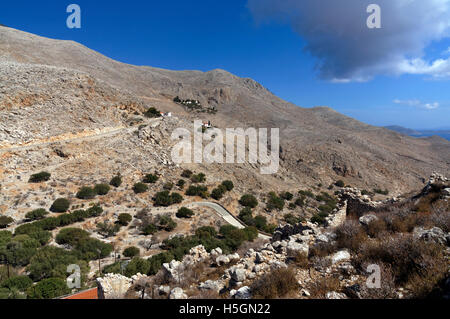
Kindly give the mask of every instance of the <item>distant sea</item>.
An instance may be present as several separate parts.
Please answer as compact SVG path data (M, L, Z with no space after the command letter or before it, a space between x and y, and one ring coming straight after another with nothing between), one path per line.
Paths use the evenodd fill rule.
M406 128L399 126L386 126L385 128L407 135L414 137L419 138L434 136L439 136L450 141L450 130L418 130Z

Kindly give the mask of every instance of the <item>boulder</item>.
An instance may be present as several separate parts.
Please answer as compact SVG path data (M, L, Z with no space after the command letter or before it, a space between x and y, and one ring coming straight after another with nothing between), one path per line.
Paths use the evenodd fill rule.
M206 282L200 284L199 287L201 289L206 290L210 290L214 291L219 292L224 288L224 284L220 281L219 280L215 281L211 280L207 280Z
M416 227L413 231L413 236L416 238L423 240L427 242L432 242L437 243L443 245L448 245L448 241L447 240L448 234L447 234L441 229L437 227L433 227L432 229L425 229L421 227Z
M251 290L248 286L244 286L237 290L233 296L234 299L251 299Z
M337 252L331 256L331 260L332 264L335 264L343 261L347 261L350 260L351 256L349 252L346 250L342 250Z
M348 299L348 298L344 293L340 293L333 291L331 292L327 292L326 295L326 299Z
M240 260L240 255L238 253L234 253L234 254L227 255L228 259L229 257L230 262Z
M231 278L236 282L243 282L246 278L246 270L241 268L235 268L231 273Z
M294 241L290 241L287 245L287 253L290 255L296 255L300 253L305 255L307 256L309 252L309 245L305 243L299 243Z
M221 255L216 258L216 264L220 266L225 265L229 263L230 263L230 259L226 256L225 255Z
M216 248L211 251L211 255L216 256L222 255L223 252L221 248L219 247L217 248Z
M374 221L378 220L378 217L376 215L372 214L368 214L359 218L359 221L362 225L367 226Z
M170 293L169 299L173 299L177 300L182 299L187 299L187 295L185 294L183 289L178 287L176 288L174 288Z

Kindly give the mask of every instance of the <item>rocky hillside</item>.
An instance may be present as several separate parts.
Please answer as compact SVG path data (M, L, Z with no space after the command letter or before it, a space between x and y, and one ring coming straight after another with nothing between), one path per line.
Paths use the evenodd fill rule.
M409 191L433 171L448 172L450 163L450 143L440 138L417 139L404 136L388 130L367 125L342 115L326 107L305 109L282 100L253 80L240 78L222 70L214 70L209 72L191 71L172 71L149 67L139 67L117 62L74 42L48 39L9 28L0 27L0 56L2 77L0 107L4 127L0 129L2 143L26 143L34 134L38 138L62 133L62 126L68 131L81 131L87 127L110 127L123 119L119 113L111 113L110 107L116 106L137 109L139 105L154 106L164 111L172 111L183 117L210 120L219 128L244 126L265 127L277 127L281 129L282 165L292 178L303 185L329 184L339 179L344 179L346 183L363 188L386 188L395 193ZM33 125L32 119L38 118L42 111L52 105L54 124L37 127L30 132L15 132L7 128ZM196 99L204 107L200 112L189 109L172 101L177 95L182 99ZM90 103L99 110L106 108L105 119L96 118L96 111L91 112ZM60 111L71 108L75 108L74 116ZM31 123L20 122L19 117L29 119ZM23 78L29 82L14 83ZM90 119L79 114L92 114ZM210 109L217 110L213 112L204 112ZM20 112L16 117L11 112ZM41 81L37 76L42 73Z

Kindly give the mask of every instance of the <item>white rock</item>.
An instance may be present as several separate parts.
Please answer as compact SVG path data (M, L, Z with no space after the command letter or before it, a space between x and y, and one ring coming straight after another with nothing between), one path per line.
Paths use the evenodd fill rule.
M237 290L233 296L236 299L250 299L251 297L251 290L248 286L244 286Z
M359 222L363 225L367 226L374 221L378 220L378 217L376 215L372 214L367 214L369 215L365 215L359 218Z
M236 270L235 268L233 272L232 270L231 277L232 279L237 282L243 282L246 278L246 271L245 269L237 268Z
M309 245L305 243L299 243L294 241L290 241L287 245L287 253L290 254L294 255L300 253L306 255L308 255L309 251Z
M335 264L344 261L348 261L351 257L350 253L346 250L342 250L337 252L333 255L332 254L331 260L332 264Z
M216 260L217 265L221 266L230 263L230 259L226 256L225 255L221 255L217 257Z
M185 294L183 289L178 287L176 288L174 288L170 293L169 299L187 299L187 295Z
M336 292L334 291L330 292L327 292L326 295L326 299L348 299L348 298L345 294Z

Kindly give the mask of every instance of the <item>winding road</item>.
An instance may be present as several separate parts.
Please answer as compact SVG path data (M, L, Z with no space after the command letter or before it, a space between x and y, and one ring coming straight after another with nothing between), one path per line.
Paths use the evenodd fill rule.
M195 202L187 204L170 207L156 208L155 207L154 211L159 213L164 212L173 212L177 210L182 207L190 208L201 207L205 207L214 210L214 212L228 223L237 228L242 229L246 227L245 225L236 218L225 208L219 204L214 202ZM271 236L258 232L258 237L262 239L271 239Z

